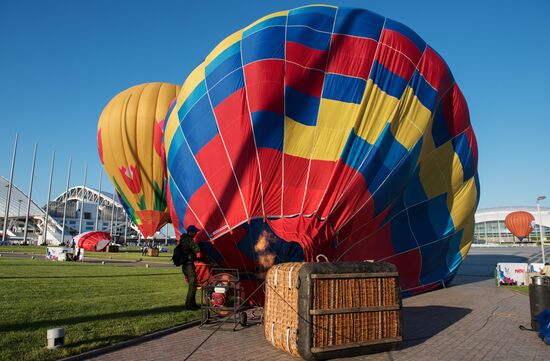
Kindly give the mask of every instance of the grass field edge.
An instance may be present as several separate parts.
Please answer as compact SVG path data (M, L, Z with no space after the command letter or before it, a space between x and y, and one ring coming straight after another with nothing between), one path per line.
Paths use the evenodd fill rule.
M196 320L190 322L157 331L130 339L119 343L88 351L78 354L59 359L59 361L78 361L85 360L108 353L115 351L151 340L155 339L177 332L200 325L200 320Z

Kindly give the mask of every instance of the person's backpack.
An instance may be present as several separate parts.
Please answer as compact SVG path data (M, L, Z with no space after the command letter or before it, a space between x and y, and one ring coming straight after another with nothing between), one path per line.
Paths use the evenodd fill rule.
M180 246L179 245L174 248L174 249L172 257L172 260L175 266L181 266L184 262L182 251Z

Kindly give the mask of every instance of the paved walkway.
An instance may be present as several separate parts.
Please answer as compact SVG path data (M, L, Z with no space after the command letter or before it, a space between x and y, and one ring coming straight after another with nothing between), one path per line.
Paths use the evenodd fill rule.
M521 331L519 325L530 327L528 297L504 287L496 287L492 279L493 260L507 261L506 257L519 257L514 255L501 254L492 250L473 250L455 281L456 286L405 299L404 304L405 340L399 349L391 352L352 358L347 360L550 360L550 349L533 332ZM237 331L219 331L188 359L193 360L297 360L289 355L271 346L263 337L262 325L256 325ZM183 360L212 332L195 327L154 340L99 356L93 360Z

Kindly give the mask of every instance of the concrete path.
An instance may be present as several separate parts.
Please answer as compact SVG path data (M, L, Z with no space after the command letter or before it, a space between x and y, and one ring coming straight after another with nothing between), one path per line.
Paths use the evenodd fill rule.
M529 304L528 297L504 287L496 287L492 278L495 262L526 261L537 254L537 249L489 249L472 249L452 287L404 299L405 340L399 349L391 352L352 358L347 360L550 360L550 347L543 344L534 332L519 330L519 324L530 328ZM256 325L237 331L218 331L191 356L188 360L297 360L273 347L264 339L262 325ZM183 360L213 332L195 327L137 345L99 356L93 360Z

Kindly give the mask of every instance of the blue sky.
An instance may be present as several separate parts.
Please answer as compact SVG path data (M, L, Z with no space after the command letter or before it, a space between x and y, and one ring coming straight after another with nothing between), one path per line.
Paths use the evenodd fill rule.
M83 183L85 162L89 164L88 185L97 187L100 167L96 146L97 121L102 109L114 94L134 85L155 80L182 84L187 75L208 53L224 37L269 13L311 3L307 1L220 1L54 0L48 1L0 0L0 175L8 177L14 136L17 131L20 137L14 183L27 191L33 144L39 142L34 197L41 205L46 201L51 152L56 151L56 171L54 176L53 197L63 192L69 155L73 157L72 185ZM479 168L482 190L480 208L507 205L533 205L538 194L550 195L550 69L550 0L513 1L381 1L330 1L334 5L363 7L408 25L442 55L449 65L469 104L471 118L478 140L480 157Z

